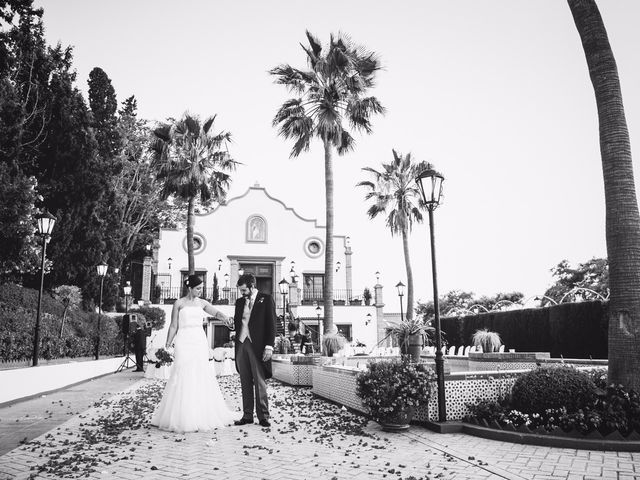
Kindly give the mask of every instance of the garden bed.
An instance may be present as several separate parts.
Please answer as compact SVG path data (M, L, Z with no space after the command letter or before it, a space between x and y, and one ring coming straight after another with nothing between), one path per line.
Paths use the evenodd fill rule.
M538 427L532 430L526 425L515 426L511 425L500 425L497 421L488 422L484 419L479 421L475 420L466 421L462 423L462 432L476 436L489 439L523 444L547 446L561 448L574 448L594 450L617 451L640 451L640 433L636 431L631 432L628 436L624 437L619 432L615 431L607 435L602 435L599 431L595 430L587 434L575 430L565 431L558 427L550 431L542 427Z

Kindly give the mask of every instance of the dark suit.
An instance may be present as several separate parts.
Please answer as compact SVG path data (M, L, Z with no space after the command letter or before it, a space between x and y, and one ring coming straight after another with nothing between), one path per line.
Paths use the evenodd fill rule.
M134 349L136 360L136 371L144 371L144 355L146 352L146 336L145 332L139 325L134 334Z
M243 296L236 301L234 320L236 334L235 341L235 357L236 367L240 375L243 401L243 418L253 420L254 402L257 416L259 420L268 420L269 416L268 407L268 400L265 379L271 377L271 360L266 362L262 361L265 345L273 346L275 342L276 322L275 303L271 295L258 293L250 313L248 325L249 337L244 342L240 342L243 327L242 323L246 300Z

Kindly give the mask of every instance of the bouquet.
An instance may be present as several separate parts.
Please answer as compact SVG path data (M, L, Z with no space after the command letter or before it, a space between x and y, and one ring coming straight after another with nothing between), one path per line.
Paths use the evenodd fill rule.
M156 368L159 368L165 365L170 365L173 361L173 353L172 349L159 348L155 353L157 360L155 364Z

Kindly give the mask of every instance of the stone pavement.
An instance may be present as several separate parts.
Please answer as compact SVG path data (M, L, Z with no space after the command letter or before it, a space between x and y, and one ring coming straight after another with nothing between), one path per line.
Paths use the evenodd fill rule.
M131 372L116 379L123 387L119 393L104 397L85 410L75 410L64 423L16 448L0 457L0 479L88 478L93 479L296 479L402 479L406 480L447 479L640 479L640 453L592 451L529 446L487 440L461 434L437 434L416 425L404 434L382 432L378 425L335 405L314 397L308 388L288 387L272 381L269 387L271 398L272 428L261 428L257 424L219 429L213 432L180 434L164 432L148 425L151 414L161 395L163 383L157 380L138 380ZM228 402L237 409L240 403L238 379L236 375L219 379ZM4 407L0 412L0 434L4 437L7 428ZM29 414L44 416L39 409Z

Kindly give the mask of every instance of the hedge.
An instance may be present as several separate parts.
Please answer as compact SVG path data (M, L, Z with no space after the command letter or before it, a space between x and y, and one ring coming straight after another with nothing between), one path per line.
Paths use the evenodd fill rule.
M441 327L450 345L472 345L471 338L476 330L484 328L499 333L506 348L512 348L519 352L550 352L551 357L604 359L608 357L608 310L606 302L595 301L563 304L541 308L491 312L459 317L447 317L441 319Z
M95 352L98 314L92 312L76 311L68 311L62 337L59 336L64 310L64 306L47 292L43 292L40 326L40 358L47 359L69 357L93 356ZM37 311L38 291L13 284L1 284L0 289L0 360L5 361L26 360L31 358L33 353L33 340ZM116 320L103 314L101 321L100 338L100 355L113 355L122 351L123 340Z

